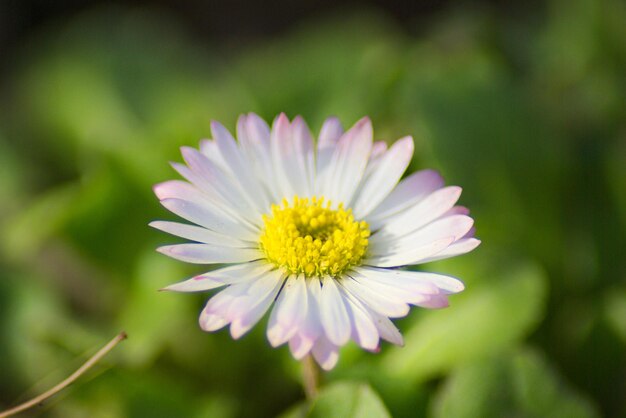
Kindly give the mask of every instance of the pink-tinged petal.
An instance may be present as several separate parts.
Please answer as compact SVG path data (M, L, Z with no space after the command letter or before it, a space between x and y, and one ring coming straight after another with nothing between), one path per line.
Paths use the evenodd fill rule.
M153 186L153 190L156 196L161 200L171 198L175 198L189 201L200 204L206 204L209 200L207 195L199 189L193 185L184 181L178 180L172 180L160 183Z
M175 169L194 184L205 191L209 194L215 196L219 196L228 206L236 208L237 213L241 214L243 218L258 224L262 222L261 215L256 207L252 203L249 197L243 193L236 179L231 175L223 171L209 160L206 156L192 148L186 147L182 147L181 152L185 161L191 170L194 176L190 179L187 172L179 170L179 166L173 165Z
M254 262L241 263L228 266L213 270L208 272L194 277L193 280L202 280L206 279L221 282L227 284L238 284L252 281L264 275L274 267L265 260L252 261Z
M245 293L249 287L249 283L244 283L230 286L213 296L207 303L201 313L199 320L200 327L204 330L211 332L219 329L230 323L230 319L227 313L230 306L237 298Z
M434 192L417 204L401 214L389 218L385 224L380 230L381 233L395 238L404 236L422 227L432 221L438 218L452 208L461 195L462 188L455 186L450 186Z
M383 278L373 274L369 274L366 270L364 275L356 269L348 274L363 287L367 287L368 291L379 299L384 299L392 301L403 308L403 310L396 308L398 312L394 314L388 311L384 312L376 308L379 313L392 318L405 316L408 312L408 304L417 305L429 299L430 296L438 294L439 292L438 288L431 284L424 284L418 288L414 282L409 286L404 283L391 283Z
M318 339L313 347L312 352L314 358L323 370L330 371L336 364L338 360L339 355L338 351L338 347L326 338L322 336Z
M275 347L285 343L297 332L308 310L308 304L307 289L304 276L291 276L286 282L276 302L269 321L267 331L267 337L271 345Z
M236 263L246 262L260 259L264 257L263 253L256 249L248 249L228 248L212 246L207 244L176 244L178 245L162 246L156 250L170 257L183 261L196 264Z
M476 229L474 225L461 239L474 238L474 237L476 233Z
M340 138L331 158L328 169L328 174L325 179L325 185L321 191L324 195L336 205L340 203L346 204L350 202L360 183L365 171L368 161L372 146L372 139L373 133L371 121L367 118L364 118L359 121L348 131Z
M438 294L440 290L439 287L430 281L426 280L419 275L422 273L409 271L369 267L355 267L353 271L365 277L366 282L375 282L383 285L396 287L407 292L428 295Z
M368 310L369 314L371 315L374 323L378 331L381 338L393 344L400 346L404 346L404 341L402 336L397 328L390 319L369 309Z
M398 214L416 204L424 198L443 186L444 181L440 174L433 170L423 170L412 174L400 182L393 190L365 219L370 225L371 229L375 230L384 225L386 219L391 216Z
M422 262L424 263L429 262L436 261L448 258L465 254L473 250L480 245L481 241L475 238L462 238L454 243L444 250L431 257L425 258Z
M162 289L164 291L193 292L209 290L221 286L251 282L264 275L273 267L264 261L257 261L255 262L237 264L210 271L210 272L195 276L190 279L170 285Z
M263 145L269 153L270 135L270 128L268 124L260 117L252 112L247 115L246 122L248 135L250 140L254 142Z
M377 141L373 143L373 144L370 156L370 162L377 159L383 155L387 150L388 146L386 142L384 141Z
M276 187L279 192L280 196L285 197L289 199L297 193L293 187L290 180L291 173L289 171L289 160L294 156L291 124L285 114L281 113L275 120L272 127L270 144L272 161L274 172L274 178L276 182Z
M385 293L380 293L373 290L369 283L363 283L352 277L347 276L342 278L340 284L344 289L369 308L385 316L394 318L403 317L407 315L409 311L409 306L395 295L391 295L389 292Z
M255 174L263 185L269 197L274 201L280 201L281 197L277 194L274 186L276 182L274 177L270 146L270 130L268 124L255 114L251 113L249 114L240 116L237 126L237 133L243 154L247 159Z
M220 246L236 248L249 248L257 245L221 234L215 232L202 227L173 222L163 221L154 221L148 224L154 228L170 234L176 236L198 242Z
M470 211L469 210L469 209L463 206L455 206L442 215L442 217L445 217L455 215L464 215L469 216Z
M391 235L386 235L381 231L373 235L370 241L371 245L370 251L372 255L395 254L410 251L432 242L448 237L452 237L454 242L462 238L472 227L474 223L473 219L467 216L461 215L455 215L448 217L439 219L419 229L397 239Z
M308 300L308 310L304 318L301 322L298 331L289 341L289 346L293 356L299 360L309 353L313 345L323 331L320 316L320 308L319 308L321 293L321 284L318 278L313 277L306 280L307 284Z
M307 338L298 333L296 333L288 342L289 348L292 355L296 360L300 360L304 358L311 350L315 341L309 338Z
M405 137L394 144L388 152L381 156L376 168L366 179L362 185L361 189L352 206L356 218L359 219L364 217L377 207L389 194L395 186L408 166L413 154L413 139L410 137Z
M207 314L209 313L200 315L199 324L201 329L208 332L213 332L218 330L229 324L227 320L221 316L216 314Z
M323 188L324 188L330 162L332 156L337 142L344 132L343 128L339 120L332 116L325 121L320 132L317 144L316 167L315 192L319 195L323 193Z
M220 153L227 165L230 173L235 177L243 194L247 196L252 204L262 213L268 212L270 206L268 198L265 194L263 189L254 174L249 162L244 159L234 139L228 130L222 125L214 121L211 124L211 129Z
M448 294L461 292L464 288L464 283L457 278L436 273L401 270L388 269L369 267L358 267L354 270L365 276L369 280L375 280L390 285L394 285L428 295L435 295L442 292Z
M312 138L308 128L301 117L296 117L291 125L285 115L281 114L275 122L272 131L272 160L274 164L274 172L281 191L281 196L290 199L293 195L304 196L310 196L312 192L312 184L314 156Z
M282 273L277 270L266 272L265 276L256 281L248 290L245 296L238 298L231 307L233 319L231 323L230 330L231 335L234 339L238 339L250 330L265 314L274 301L282 285L283 279Z
M377 351L379 347L379 334L371 316L361 302L340 286L339 288L345 301L346 307L352 326L351 338L360 346L365 349L371 351Z
M206 210L216 213L219 217L226 218L236 223L242 222L243 218L239 217L232 209L227 202L215 193L208 193L192 184L182 181L174 180L157 184L153 188L156 195L160 200L171 199L178 199L190 202L202 207ZM188 168L184 166L178 166L177 168L194 179L194 176Z
M321 323L329 341L338 346L342 346L349 340L351 332L350 325L350 321L345 306L334 279L329 277L323 279L319 306Z
M216 194L226 201L232 207L236 207L238 212L245 218L253 221L260 222L260 212L249 195L241 188L235 175L221 169L207 158L205 155L192 148L186 147L182 147L181 152L186 163L200 181L199 187L205 190L210 194Z
M391 253L385 254L383 251L379 256L374 255L369 257L363 261L364 265L379 267L398 267L417 263L427 258L438 254L454 242L454 237L446 237L412 249L401 253Z
M165 199L160 202L163 206L175 214L191 222L224 235L229 235L242 240L250 241L254 241L258 239L258 233L253 230L236 223L225 217L203 206L200 206L194 203L178 199Z
M213 278L205 277L193 277L193 278L185 280L181 282L170 285L160 290L164 291L187 292L199 292L206 291L225 286L227 284Z
M336 143L343 134L344 130L342 125L338 118L334 117L328 117L325 121L322 127L319 135L318 144L318 150L322 150L335 147Z
M200 152L206 156L209 160L222 170L228 172L228 166L226 162L222 156L218 148L216 141L212 140L204 139L200 141Z
M427 300L423 302L417 305L424 308L433 309L439 309L448 307L449 303L447 295L443 294L435 295L430 296Z
M294 156L290 161L290 179L295 189L300 196L307 196L311 195L313 191L314 165L314 158L313 139L306 123L300 115L295 117L292 124L293 146Z

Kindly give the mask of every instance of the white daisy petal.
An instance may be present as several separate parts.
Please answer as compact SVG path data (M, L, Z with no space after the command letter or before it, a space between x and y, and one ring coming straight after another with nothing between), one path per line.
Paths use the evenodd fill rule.
M173 198L189 201L199 204L206 204L210 201L207 195L191 184L180 180L171 180L155 185L153 188L155 195L161 200Z
M307 312L301 323L298 331L289 341L289 346L293 356L297 359L301 359L308 354L317 338L322 334L323 330L319 314L319 307L321 291L321 282L315 277L306 280L308 296Z
M272 154L276 176L285 179L280 182L284 196L289 198L293 195L304 196L311 196L313 187L314 161L313 141L308 127L301 117L296 117L291 125L285 115L281 114L275 123L275 134L272 139Z
M372 318L373 322L377 329L381 338L393 344L400 346L404 346L404 341L402 336L397 328L390 319L373 311L368 308L368 311Z
M415 292L427 295L438 294L442 287L422 275L426 274L430 275L433 273L425 273L401 270L379 268L363 266L364 267L355 267L354 271L363 276L366 276L364 280L371 281L375 281L381 284L392 286L411 292ZM448 289L452 287L457 288L460 284L462 291L462 282L450 277L450 283L444 289ZM451 284L454 280L454 285Z
M374 351L378 350L379 334L371 316L361 302L340 286L339 289L343 296L349 317L352 325L351 328L351 337L358 345L367 350Z
M447 295L443 294L433 295L429 297L424 301L415 305L425 308L434 309L439 309L448 307L449 303Z
M253 230L240 225L205 206L201 206L195 203L178 199L165 199L160 202L167 209L179 216L191 222L224 235L229 235L242 240L251 241L255 240L258 235Z
M160 290L166 291L187 292L197 292L206 291L221 287L228 285L224 282L208 277L196 276L192 278L185 280L181 282L170 285Z
M381 234L390 235L396 237L400 237L418 229L441 216L454 206L461 193L461 187L451 186L436 191L431 194L418 203L401 214L389 218L385 224L380 230Z
M156 184L153 189L159 200L163 200L172 198L192 202L209 210L217 214L222 217L225 217L237 223L244 221L222 198L215 193L208 193L194 185L183 181L175 180ZM193 179L196 176L186 167L175 164L175 168L187 174Z
M218 293L209 300L202 311L199 320L200 327L204 330L211 332L219 329L230 323L230 319L228 316L228 311L231 305L237 298L245 293L250 285L249 283L244 283L230 286Z
M245 296L238 298L231 307L234 317L231 323L230 330L231 335L234 339L238 339L250 330L265 314L277 296L282 284L282 273L277 270L266 272L266 275L249 288Z
M307 304L308 299L307 294L307 289L304 276L290 276L285 283L276 302L268 323L267 336L271 344L275 347L288 341L298 330L301 322L303 321L308 309Z
M336 143L344 132L343 126L337 117L328 117L324 122L322 127L320 131L318 142L318 154L323 154L323 150L331 149L331 151L335 148Z
M218 149L223 159L228 166L230 173L235 176L243 192L261 213L266 213L269 209L269 201L254 174L252 169L247 161L243 157L233 137L227 129L217 122L213 121L211 124L212 133Z
M400 253L391 253L371 256L364 260L363 264L365 265L381 267L394 267L415 264L423 260L438 254L454 242L454 236L446 237Z
M463 282L454 277L436 273L411 271L369 267L359 267L354 270L366 277L367 280L374 280L389 285L395 284L402 288L427 295L433 295L441 293L449 294L461 292L464 288Z
M329 163L328 171L328 175L325 180L325 185L322 191L327 198L333 202L342 202L346 203L350 202L363 176L369 157L372 146L372 137L373 133L370 118L364 118L359 121L348 131L340 138Z
M431 296L439 294L439 289L431 283L426 282L419 284L414 282L410 283L400 280L395 283L384 278L378 275L371 274L366 270L354 269L349 275L367 288L376 295L390 299L401 305L406 304L418 305L430 299ZM398 317L400 316L386 315L390 317Z
M251 202L250 198L244 193L242 193L241 189L235 178L221 169L207 158L205 155L192 148L186 147L182 147L181 152L185 161L194 175L191 179L185 174L184 167L173 165L180 173L197 186L216 198L222 199L228 206L236 208L238 213L242 214L244 218L256 222L260 222L260 214Z
M293 196L297 194L297 191L293 186L289 176L299 176L301 173L292 173L289 169L294 156L291 125L286 115L282 112L274 122L271 132L271 139L270 143L272 162L276 184L277 195L285 197L289 199Z
M427 196L443 186L444 182L440 174L433 170L423 170L412 174L400 182L395 188L365 219L369 223L372 230L377 230L384 224L386 219L403 211L413 206Z
M321 367L323 369L327 371L332 369L336 365L339 356L338 351L338 346L333 344L332 342L325 337L321 336L316 342L312 349L313 356L318 363Z
M380 157L380 161L376 169L365 181L361 189L352 206L355 217L362 218L376 208L391 191L397 183L406 169L413 155L413 139L410 137L405 137L394 144L389 151Z
M370 156L370 165L372 161L376 160L383 155L387 150L388 146L386 142L384 141L377 141L373 143L373 144Z
M237 132L243 154L245 155L255 174L259 179L267 193L274 201L280 200L280 196L273 193L273 189L272 185L276 183L273 170L270 147L270 131L268 125L259 117L255 114L252 113L240 116L237 126Z
M472 227L474 222L472 218L464 215L455 215L439 219L429 224L424 227L400 237L397 237L392 234L386 235L386 231L380 231L372 236L370 252L374 255L386 254L387 255L411 251L422 246L439 240L445 238L452 237L454 242L461 239Z
M422 260L423 263L431 262L465 254L473 250L480 245L481 241L475 238L463 238L457 241L456 241L448 247L442 251L431 257L428 257Z
M308 354L312 348L315 341L311 339L303 337L300 333L296 333L288 342L289 348L292 355L296 360L300 360L304 358Z
M168 233L172 235L198 242L220 246L236 248L250 248L254 246L254 244L225 235L197 226L174 222L162 221L154 221L148 224L152 227Z
M266 260L259 260L257 261L237 264L213 270L196 277L209 278L220 281L227 284L235 284L251 280L260 277L273 268L272 265L264 261Z
M206 244L179 244L159 247L157 251L176 259L190 263L199 264L234 263L246 262L260 259L265 256L257 249L246 249L236 248L218 247Z
M322 188L324 188L330 162L332 156L337 142L343 133L344 131L340 122L337 118L331 117L325 121L320 132L317 144L315 190L316 194L323 194Z
M200 152L206 156L213 163L222 170L226 172L228 171L228 165L222 156L218 148L216 141L207 139L200 140Z
M323 279L319 306L321 323L329 341L338 346L344 345L349 340L351 332L350 325L350 321L342 298L334 279L329 277Z
M407 315L409 311L409 306L397 295L390 292L381 293L374 290L370 284L361 282L357 279L353 277L344 277L341 281L341 285L344 289L371 309L385 316L394 318L403 317Z
M302 183L298 192L307 197L312 194L314 186L315 162L313 140L309 128L304 120L301 116L296 116L292 124L292 130L296 159L297 167L295 171L302 173L302 178L298 181Z

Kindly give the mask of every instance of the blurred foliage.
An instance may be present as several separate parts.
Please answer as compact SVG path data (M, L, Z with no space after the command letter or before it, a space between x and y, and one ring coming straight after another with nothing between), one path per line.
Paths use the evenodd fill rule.
M2 361L0 404L7 407L59 381L122 328L131 336L97 370L30 416L61 417L248 417L293 416L416 417L618 417L626 415L626 268L626 134L624 93L626 89L626 7L619 0L554 0L529 14L508 17L488 8L453 8L407 35L374 10L319 17L280 37L231 51L195 43L176 22L156 12L116 8L100 9L50 27L33 37L10 67L0 98L0 354ZM150 185L176 176L166 162L179 159L178 146L195 144L208 133L211 118L233 128L237 115L253 110L270 121L279 111L303 115L316 133L325 117L334 113L348 126L365 114L372 116L377 138L389 140L412 133L417 144L412 169L431 167L441 170L448 182L464 186L463 203L472 209L483 245L472 255L419 268L452 273L466 280L467 288L446 311L418 311L398 323L406 338L405 348L384 346L378 356L347 346L316 404L300 406L299 366L284 349L269 349L262 325L236 343L224 331L210 336L198 330L196 316L206 296L159 294L155 290L200 270L153 253L156 246L172 239L147 227L149 220L172 217L153 198Z

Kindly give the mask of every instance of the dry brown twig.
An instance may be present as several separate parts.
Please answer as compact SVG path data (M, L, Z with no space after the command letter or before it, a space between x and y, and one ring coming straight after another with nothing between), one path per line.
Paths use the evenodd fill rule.
M121 332L107 344L103 347L83 364L83 365L72 374L54 387L30 400L6 411L0 412L0 418L5 418L10 417L40 404L58 393L70 385L105 356L107 354L118 344L128 337L125 332Z

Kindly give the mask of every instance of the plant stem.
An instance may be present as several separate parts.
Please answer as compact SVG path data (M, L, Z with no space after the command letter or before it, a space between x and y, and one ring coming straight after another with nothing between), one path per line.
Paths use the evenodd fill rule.
M90 358L78 369L72 374L64 380L49 390L39 395L32 399L13 408L0 413L0 418L6 418L17 414L40 404L58 393L74 382L83 374L99 361L118 344L128 337L125 332L121 332L106 345Z
M309 353L302 361L302 365L303 385L306 398L309 402L315 400L317 396L318 392L319 378L320 371L312 356Z

